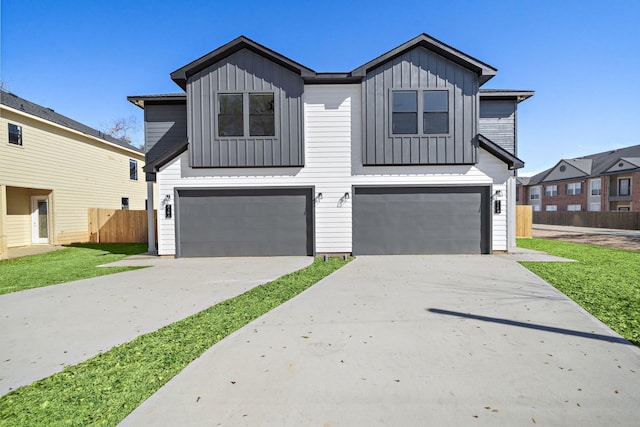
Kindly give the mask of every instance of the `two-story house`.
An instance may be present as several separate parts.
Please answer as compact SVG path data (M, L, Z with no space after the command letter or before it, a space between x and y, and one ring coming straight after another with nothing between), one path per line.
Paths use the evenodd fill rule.
M157 219L158 254L179 256L307 255L343 253L371 254L489 253L505 251L515 243L515 170L524 165L516 155L516 112L518 103L533 95L531 91L479 89L496 74L496 69L429 36L425 33L348 72L317 72L242 36L171 73L171 78L184 92L165 95L132 96L127 99L144 110L147 179L156 183L160 212Z
M144 154L141 150L40 105L36 104L9 92L1 91L0 98L0 259L7 258L8 248L41 244L62 244L89 241L88 208L127 209L145 209L146 185L142 177Z
M640 144L572 159L562 159L555 166L528 179L522 186L525 197L518 202L532 205L534 211L640 211Z

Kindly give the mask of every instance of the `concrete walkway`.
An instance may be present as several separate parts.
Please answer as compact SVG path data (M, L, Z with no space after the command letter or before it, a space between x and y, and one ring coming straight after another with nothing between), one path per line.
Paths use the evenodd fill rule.
M65 366L76 364L145 333L153 331L241 293L253 287L309 265L314 260L310 257L162 259L155 257L136 256L113 264L124 265L153 265L149 268L8 294L0 296L0 395L62 370Z
M123 421L122 426L428 426L532 426L569 426L636 425L640 416L640 352L542 280L509 258L494 256L405 256L397 257L360 257L307 291L260 318L211 348Z

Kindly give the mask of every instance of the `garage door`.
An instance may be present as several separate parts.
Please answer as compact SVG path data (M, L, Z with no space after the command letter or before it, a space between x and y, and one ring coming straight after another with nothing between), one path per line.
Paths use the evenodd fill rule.
M353 210L353 254L448 254L489 253L489 216L489 187L419 187L383 187L377 188L362 187L354 189Z
M311 188L274 189L178 190L176 204L176 228L177 256L184 257L217 256L268 256L291 255L313 255L313 209Z

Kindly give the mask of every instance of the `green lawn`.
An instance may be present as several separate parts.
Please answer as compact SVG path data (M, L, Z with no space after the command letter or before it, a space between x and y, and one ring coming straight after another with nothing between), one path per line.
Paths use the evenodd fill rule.
M129 255L147 252L147 247L146 243L114 244L89 244L74 244L58 251L0 261L0 294L3 294L62 283L135 269L140 267L96 267L106 263L117 261Z
M245 293L204 310L192 316L140 337L80 364L65 368L62 372L16 390L0 398L0 426L116 425L168 381L211 346L246 324L300 293L347 263L337 258L330 258L326 263L318 258L308 267L252 289Z
M576 260L574 263L521 262L524 266L574 300L592 314L635 345L640 346L640 252L574 243L541 239L518 239L518 246L525 248L543 251L549 254Z

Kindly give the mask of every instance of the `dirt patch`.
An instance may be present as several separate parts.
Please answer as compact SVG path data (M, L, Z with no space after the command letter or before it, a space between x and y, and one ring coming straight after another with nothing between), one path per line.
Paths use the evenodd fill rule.
M640 237L622 236L602 234L591 234L575 232L549 230L533 229L533 237L538 238L552 239L564 241L588 244L631 250L640 251Z

